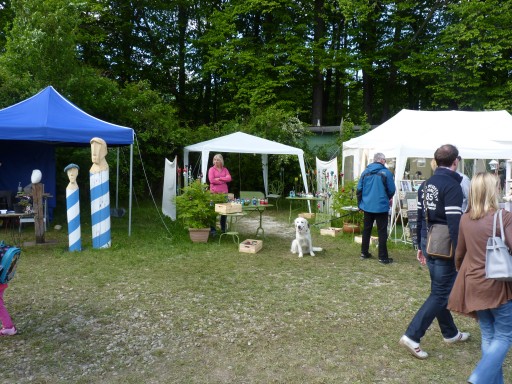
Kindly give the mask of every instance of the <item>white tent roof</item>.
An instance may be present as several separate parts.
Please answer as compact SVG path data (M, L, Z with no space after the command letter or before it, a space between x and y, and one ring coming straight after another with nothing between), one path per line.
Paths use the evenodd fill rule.
M303 150L248 134L241 132L237 132L231 134L202 142L185 147L185 153L190 152L202 152L206 150L210 152L225 152L246 153L269 154L282 154L303 155Z
M308 192L304 161L303 150L276 142L241 132L238 132L210 140L191 145L184 148L184 165L188 167L189 161L189 152L201 152L202 156L202 168L203 181L205 183L208 169L209 152L249 153L262 155L263 176L265 185L265 193L268 194L268 154L278 154L297 155L299 161L304 184L305 191Z
M434 150L446 143L455 144L464 159L511 158L512 132L512 116L506 111L467 112L463 111L417 111L404 109L384 123L366 134L343 143L343 151L367 149L372 154L376 152L383 152L388 158L406 155L410 157L433 157Z
M414 157L424 157L431 158L438 147L448 143L455 145L464 159L477 159L508 158L512 157L512 116L506 111L467 112L463 111L416 111L404 109L386 122L366 134L343 143L343 158L354 155L354 175L359 175L363 170L368 160L372 158L374 153L381 152L389 158L396 158L395 173L400 180L405 170L407 158Z
M346 157L353 156L353 175L358 177L376 152L383 152L387 158L396 158L395 173L395 182L399 190L398 184L404 173L408 158L414 158L419 157L432 158L436 149L444 144L452 144L457 147L463 159L507 159L512 157L512 116L506 111L490 111L478 112L456 111L417 111L404 109L387 121L373 130L361 136L343 143L343 161L342 166L344 170Z

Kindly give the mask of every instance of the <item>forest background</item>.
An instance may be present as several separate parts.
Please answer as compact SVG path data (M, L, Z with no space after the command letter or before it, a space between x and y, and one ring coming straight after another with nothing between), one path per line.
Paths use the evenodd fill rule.
M313 165L315 156L327 157L326 148L307 148L304 137L310 134L309 125L344 125L337 144L386 120L403 108L429 110L512 110L512 0L421 1L327 0L79 0L0 0L0 109L34 95L49 84L84 111L104 120L133 128L136 132L138 153L135 164L135 189L140 195L161 190L164 158L181 157L183 146L237 131L242 131L306 150L306 158ZM255 176L244 181L244 189L260 189L260 164L250 156L228 155L227 162L234 171ZM295 159L281 158L269 162L269 179L277 179L286 165L285 184L292 185L298 172ZM58 161L91 164L86 149L61 148L58 153ZM354 134L353 124L363 126L362 130ZM128 172L126 162L121 170L121 177Z

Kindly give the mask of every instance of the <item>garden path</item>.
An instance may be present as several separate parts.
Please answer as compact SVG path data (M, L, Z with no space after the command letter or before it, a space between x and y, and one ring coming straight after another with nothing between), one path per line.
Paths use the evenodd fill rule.
M295 231L293 225L286 222L280 221L274 217L269 215L264 215L262 225L267 236L277 236L288 239L293 239ZM245 234L255 233L259 225L259 215L248 215L239 220L236 226L239 232Z

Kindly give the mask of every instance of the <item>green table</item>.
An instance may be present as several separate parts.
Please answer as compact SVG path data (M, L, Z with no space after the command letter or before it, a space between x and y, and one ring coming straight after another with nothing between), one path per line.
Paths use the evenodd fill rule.
M262 205L259 204L255 205L244 205L242 206L242 210L246 212L257 211L259 214L259 226L257 229L256 233L256 237L257 237L260 230L261 230L263 238L264 236L264 230L262 226L262 215L266 208L271 207L273 207L273 204L264 204Z

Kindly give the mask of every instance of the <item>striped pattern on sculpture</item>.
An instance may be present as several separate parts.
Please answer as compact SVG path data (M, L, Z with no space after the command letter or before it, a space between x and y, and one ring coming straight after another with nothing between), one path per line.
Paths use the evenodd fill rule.
M109 170L105 170L97 173L90 173L91 208L92 224L92 238L93 248L108 248L111 244L111 235L110 231L111 227L110 218L110 207L109 184Z
M81 251L81 234L80 217L79 194L79 189L66 189L66 197L67 213L68 229L69 251Z

